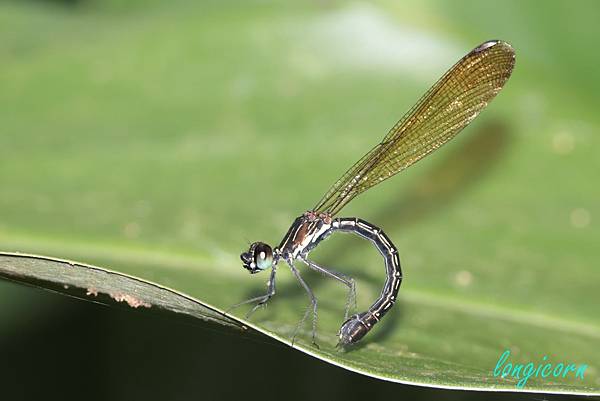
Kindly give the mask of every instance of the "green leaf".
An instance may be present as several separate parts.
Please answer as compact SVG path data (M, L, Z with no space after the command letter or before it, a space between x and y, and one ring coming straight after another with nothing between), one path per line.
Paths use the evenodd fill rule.
M355 349L340 353L335 347L346 295L344 287L305 270L301 271L319 298L318 349L310 346L310 321L301 327L295 347L320 359L373 377L428 386L490 390L600 394L600 334L598 257L600 188L596 183L599 117L595 105L600 79L588 69L597 64L595 10L560 3L483 5L434 3L359 5L305 5L193 3L154 4L117 13L92 6L65 8L18 2L0 4L3 61L0 70L2 134L0 138L0 248L79 260L108 268L3 252L0 261L1 276L88 299L130 307L142 312L171 311L238 328L249 327L288 344L308 302L304 292L283 265L278 272L276 298L246 322L244 308L223 314L231 305L265 292L266 273L250 276L241 267L238 254L254 239L277 245L295 217L312 206L340 174L382 138L386 131L451 64L484 39L499 38L511 42L518 53L515 73L501 94L464 133L421 163L354 200L342 214L361 217L383 228L400 250L404 279L396 306ZM356 277L360 311L376 298L385 280L381 258L370 245L350 236L334 236L311 254L319 263ZM507 348L514 364L569 363L588 365L584 378L531 378L522 390L516 387L517 379L494 377L495 364ZM553 21L567 24L558 30Z
M86 264L35 255L12 253L0 253L0 277L10 280L51 290L82 299L113 306L120 303L135 309L148 309L186 315L209 322L216 323L241 329L245 327L238 321L226 316L211 306L189 298L170 289L121 273Z

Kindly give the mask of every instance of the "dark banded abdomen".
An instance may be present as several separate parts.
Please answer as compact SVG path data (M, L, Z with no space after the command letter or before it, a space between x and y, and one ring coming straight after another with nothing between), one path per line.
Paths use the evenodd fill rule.
M372 328L391 308L395 303L397 295L402 279L401 267L398 252L396 248L384 232L379 228L361 219L355 218L335 218L332 223L331 229L346 232L351 232L371 241L377 248L384 258L386 270L386 280L380 295L367 311L351 316L347 321L343 323L340 329L339 336L341 345L347 345L355 343L367 334Z

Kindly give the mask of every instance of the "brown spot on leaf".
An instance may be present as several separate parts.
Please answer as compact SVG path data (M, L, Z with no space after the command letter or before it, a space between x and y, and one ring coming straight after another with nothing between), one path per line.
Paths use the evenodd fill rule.
M131 295L120 293L110 293L109 296L118 302L125 302L131 307L136 308L141 307L150 308L151 304L145 302Z

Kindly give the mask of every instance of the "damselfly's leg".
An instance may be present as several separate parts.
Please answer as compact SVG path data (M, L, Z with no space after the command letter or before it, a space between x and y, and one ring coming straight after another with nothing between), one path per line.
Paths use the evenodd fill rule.
M328 277L333 278L341 282L346 285L349 289L348 295L345 307L344 321L348 319L350 309L352 306L355 311L357 307L356 302L356 291L355 280L349 276L339 272L322 267L304 257L301 257L301 260L310 268Z
M251 303L256 303L251 310L245 316L247 320L256 310L265 305L272 297L275 293L275 284L276 266L273 266L270 277L268 283L268 289L267 294L249 299L239 303L235 304L228 308L225 312L227 314L232 310L240 306Z
M318 344L316 342L317 309L317 300L312 291L305 281L302 278L298 270L293 265L292 261L286 260L292 272L296 278L300 283L307 293L310 299L311 304L307 308L301 320L296 327L293 334L292 341L292 346L295 341L296 336L299 329L303 324L307 317L311 309L313 314L312 327L312 344L318 348Z

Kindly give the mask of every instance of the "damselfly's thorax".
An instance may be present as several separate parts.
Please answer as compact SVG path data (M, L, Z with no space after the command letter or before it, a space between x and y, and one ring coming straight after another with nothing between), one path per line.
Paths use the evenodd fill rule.
M312 211L307 211L301 216L296 218L278 248L278 250L285 259L290 260L296 259L300 255L306 256L317 244L328 236L331 232L331 227L332 221L331 216L325 213L318 214Z

